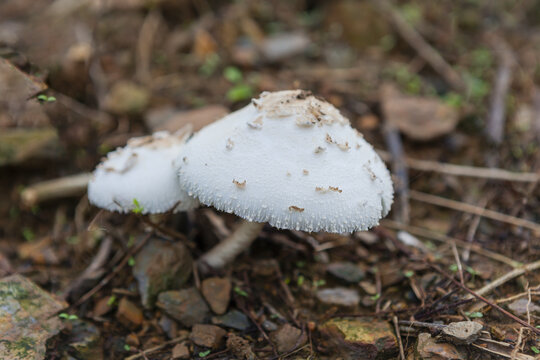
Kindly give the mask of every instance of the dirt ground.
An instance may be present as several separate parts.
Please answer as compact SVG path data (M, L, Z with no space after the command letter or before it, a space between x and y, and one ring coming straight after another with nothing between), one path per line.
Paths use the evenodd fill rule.
M254 0L0 0L0 354L3 359L501 359L540 359L540 2L535 0L390 1ZM370 231L349 234L311 233L265 226L252 246L222 270L198 267L196 259L232 233L241 222L236 216L203 206L187 212L157 216L113 213L90 205L85 191L89 176L103 156L135 137L161 130L175 131L190 123L194 132L244 105L263 91L306 89L334 105L377 151L393 174L395 195L391 213Z

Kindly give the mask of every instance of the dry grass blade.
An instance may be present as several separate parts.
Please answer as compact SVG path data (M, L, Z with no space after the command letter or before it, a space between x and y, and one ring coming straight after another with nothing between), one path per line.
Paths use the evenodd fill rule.
M514 268L520 268L523 264L498 253L485 249L478 245L469 243L459 239L448 236L432 230L410 225L404 224L387 219L381 220L381 225L388 228L398 230L403 230L408 232L417 236L423 237L441 242L454 242L461 248L466 248L470 247L470 250L480 255L497 261L508 265Z
M534 222L508 215L498 212L473 205L428 194L412 190L410 192L410 198L414 200L439 206L480 216L505 223L530 229L540 234L540 224Z
M188 335L183 335L159 345L140 352L139 354L135 354L124 359L127 360L135 360L141 358L147 359L147 355L160 350L170 345L175 344L187 339Z
M515 269L496 279L489 283L485 286L476 291L477 294L482 295L486 294L490 292L499 286L513 279L526 273L534 271L540 269L540 260ZM469 294L468 298L473 298L473 296Z
M417 159L409 157L405 157L405 162L409 168L420 171L433 172L449 175L466 177L479 178L493 180L520 182L530 182L534 183L540 181L540 174L534 173L521 173L508 171L503 169L478 167L452 164L426 160ZM377 149L377 152L382 159L387 162L391 161L391 156L389 152Z
M525 327L531 330L538 335L540 335L540 329L536 328L529 323L521 319L492 302L470 289L466 286L462 284L440 268L440 267L431 263L426 263L428 265L456 285L467 292L474 297L490 306L494 309L500 312L511 319Z

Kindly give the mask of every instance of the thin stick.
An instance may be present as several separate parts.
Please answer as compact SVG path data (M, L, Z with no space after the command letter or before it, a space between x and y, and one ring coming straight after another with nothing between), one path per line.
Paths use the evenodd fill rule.
M489 140L498 145L502 143L504 135L504 129L506 117L506 100L509 88L511 84L513 71L515 63L514 56L510 47L500 36L491 36L489 40L495 49L499 59L499 65L496 74L491 101L489 113L486 123L486 127L485 131Z
M409 194L409 183L408 170L403 159L404 159L404 151L400 135L396 127L391 122L387 120L384 127L384 134L386 143L390 150L391 156L393 173L395 174L397 178L395 182L396 194L399 200L399 211L395 213L399 221L405 223L409 223L410 217Z
M534 173L521 173L508 171L503 169L478 167L452 164L426 160L417 159L409 157L404 157L405 162L409 168L420 171L435 172L448 175L496 180L518 182L530 182L534 183L540 181L540 174ZM392 157L389 152L378 149L376 151L383 160L390 163Z
M540 234L540 224L527 220L508 215L498 212L473 205L428 194L413 190L410 190L410 198L415 200L459 211L470 213L494 220L530 229Z
M520 268L523 264L498 253L485 249L476 244L471 244L462 240L448 236L432 230L410 225L404 224L387 219L381 220L381 225L385 227L397 230L403 230L415 235L442 242L448 242L453 241L461 248L465 248L470 247L470 250L480 255L508 265L514 268Z
M401 336L398 323L398 319L397 316L393 316L392 320L394 325L398 342L399 348L400 358L401 360L405 360L406 359L405 357L402 340L401 341Z
M31 207L43 201L54 199L75 196L81 196L85 194L89 180L91 179L92 173L83 173L45 181L32 185L23 190L21 194L21 200L25 206Z
M76 302L71 307L76 307L80 305L89 299L107 284L128 264L130 258L136 254L147 242L153 234L151 231L141 242L134 247L127 253L119 264L103 279L93 288L85 294Z
M423 58L426 62L430 64L433 69L440 74L451 87L458 91L463 91L466 87L461 77L428 42L426 42L423 38L391 5L389 1L385 0L372 0L373 3L380 9L382 13L388 17L397 31L408 44L417 51L418 55Z
M489 283L475 292L479 295L483 295L488 293L505 283L511 280L528 272L532 272L540 268L540 260L536 261L537 262L530 263L519 268L514 269L502 276ZM468 296L468 298L472 298L472 296Z
M461 261L457 250L456 243L452 241L451 243L452 247L452 251L458 268L458 273L462 284L465 284L463 274L463 269Z
M540 329L535 328L535 327L502 308L496 304L490 301L481 295L478 294L466 286L462 284L444 271L436 265L428 262L425 263L431 267L453 283L470 294L471 295L495 309L523 326L528 328L538 335L540 335Z
M187 339L189 335L184 335L168 341L164 343L159 345L140 352L140 353L125 358L125 360L134 360L138 359L142 357L146 358L146 355L160 350L170 345L175 344Z
M497 351L474 343L471 345L480 350L484 351L504 357L509 358L511 358L511 355ZM516 357L516 360L535 360L535 358L531 356L525 354L519 353L520 354L516 354L520 357Z

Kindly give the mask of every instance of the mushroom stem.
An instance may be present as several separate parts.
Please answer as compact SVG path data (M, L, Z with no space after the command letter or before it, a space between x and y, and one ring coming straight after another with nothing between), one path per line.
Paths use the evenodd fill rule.
M227 238L214 247L200 258L199 262L202 264L207 265L215 269L221 268L234 259L239 254L250 246L250 245L257 237L264 225L264 223L249 222L244 220L236 230Z

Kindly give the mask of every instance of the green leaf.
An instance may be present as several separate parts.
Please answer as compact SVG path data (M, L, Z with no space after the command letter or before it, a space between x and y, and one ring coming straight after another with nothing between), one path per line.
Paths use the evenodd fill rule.
M112 307L114 304L116 300L116 296L115 295L111 295L113 296L110 296L107 302L107 305L110 307Z
M214 53L206 57L204 63L200 66L199 71L200 74L206 77L208 77L212 75L216 70L219 65L220 61L220 58L218 54Z
M211 352L211 350L207 350L205 351L199 352L198 356L202 358L203 358L210 354Z
M239 295L244 297L248 297L248 293L240 288L241 287L235 286L234 291Z
M126 344L124 344L124 350L126 351L130 351L131 349L130 345Z
M225 68L223 74L226 79L230 82L232 83L236 83L240 82L243 78L242 72L237 68L232 66L230 66Z
M135 259L132 257L131 256L128 260L128 264L131 268L132 267L135 265Z
M302 286L305 280L305 277L303 275L299 275L297 279L297 284L298 286Z
M540 354L540 350L535 346L531 346L531 350L536 354Z
M371 295L371 300L376 301L382 296L380 295L382 294L378 293L376 294L372 296Z
M141 214L144 210L144 209L140 204L136 198L134 198L133 201L134 208L132 210L133 213L137 214Z
M465 315L470 318L482 318L483 316L484 315L480 312L465 312Z
M314 286L317 288L321 286L324 286L326 283L327 282L323 279L319 279L321 280L317 280L313 282Z
M253 95L253 90L251 86L246 84L241 83L234 86L230 89L228 91L226 95L226 96L229 101L235 102L245 100L251 98Z
M63 319L67 319L69 316L69 314L65 313L60 313L58 316Z
M31 242L35 239L35 235L33 231L28 227L24 227L22 230L22 234L25 240L29 242Z
M458 270L458 266L457 264L454 264L450 265L449 269L453 272L457 272Z
M410 270L408 270L404 272L404 276L408 278L410 278L414 275L414 271Z
M128 248L132 247L135 243L135 237L134 235L130 235L128 241L127 246Z

